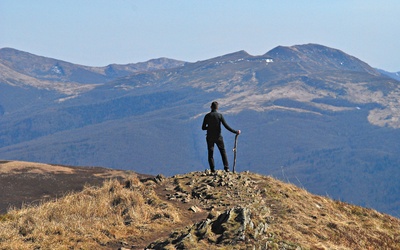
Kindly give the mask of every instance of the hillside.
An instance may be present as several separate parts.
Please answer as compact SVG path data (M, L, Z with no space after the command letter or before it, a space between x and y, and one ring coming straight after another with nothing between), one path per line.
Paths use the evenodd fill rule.
M203 170L208 167L205 135L201 128L202 119L213 100L219 101L220 109L231 127L242 130L238 147L238 169L273 176L287 182L296 183L311 192L371 208L400 217L400 168L400 143L400 88L399 81L388 77L364 62L340 50L316 44L277 46L263 55L253 56L244 51L240 51L192 63L177 62L173 60L160 60L152 67L150 61L138 70L134 69L121 75L107 73L104 67L95 68L72 64L9 49L0 52L0 158L78 166L106 166L156 175L160 173L168 176ZM233 134L223 131L229 159L232 159ZM64 75L58 75L50 70L62 65ZM216 156L217 166L222 165Z
M156 177L140 179L134 173L122 181L108 180L100 187L86 186L83 191L69 194L62 198L19 210L13 210L0 216L0 244L3 249L36 249L40 248L77 249L260 249L400 249L400 220L376 211L333 200L326 197L314 195L291 184L287 184L268 176L245 172L235 174L217 171L216 175L206 172L193 172L166 178L160 175Z
M69 193L83 190L85 185L96 186L101 186L104 181L111 178L123 179L130 175L128 171L119 170L96 167L77 167L29 162L13 161L0 161L0 213L4 213L11 208L21 208L21 206L32 205L37 204L44 200L57 198Z

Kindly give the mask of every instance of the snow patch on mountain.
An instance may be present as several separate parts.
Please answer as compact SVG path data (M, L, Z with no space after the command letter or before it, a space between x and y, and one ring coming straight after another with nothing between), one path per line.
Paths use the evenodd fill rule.
M52 67L51 70L53 72L57 74L62 75L63 73L62 69L58 66L56 65Z

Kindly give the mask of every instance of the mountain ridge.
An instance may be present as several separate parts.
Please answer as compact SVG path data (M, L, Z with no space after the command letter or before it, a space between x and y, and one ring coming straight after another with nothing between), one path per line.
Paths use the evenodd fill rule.
M183 65L186 63L181 61L165 58L152 59L145 62L125 64L110 64L103 67L97 67L85 66L71 63L56 59L36 55L10 48L2 48L0 51L0 61L4 64L20 73L43 80L48 80L64 82L70 82L84 84L97 84L102 83L140 71L150 71L173 67L178 67Z

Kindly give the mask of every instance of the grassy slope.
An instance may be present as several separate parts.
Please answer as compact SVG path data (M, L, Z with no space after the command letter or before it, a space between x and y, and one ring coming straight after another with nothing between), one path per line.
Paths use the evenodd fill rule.
M37 204L44 199L52 199L57 197L61 197L67 193L82 191L85 185L96 186L101 186L104 181L111 178L117 178L121 179L128 175L129 171L125 171L96 167L77 167L29 162L17 161L0 161L0 196L0 213L6 212L10 207L19 208L23 205L32 204Z
M196 172L164 178L141 180L134 174L123 181L111 180L105 182L102 187L87 187L81 192L69 194L57 200L43 203L39 206L27 207L20 210L13 210L1 216L0 245L3 249L32 249L40 247L44 249L66 249L70 248L95 249L115 249L122 246L134 249L142 249L151 243L155 245L161 242L165 249L174 249L178 243L186 249L196 247L211 249L245 249L251 246L267 246L273 249L295 249L299 247L303 249L400 249L400 220L373 210L331 200L325 197L313 195L293 185L286 184L270 177L244 172L238 174L219 172L215 175L201 172ZM220 232L209 231L205 236L192 238L191 242L186 242L178 235L187 235L197 222L216 217L225 211L235 207L244 207L249 210L252 223L256 225L265 224L267 229L259 236L252 231L245 228L246 237L232 245L229 240L217 241ZM232 224L225 232L225 237L235 237L228 230L235 230L236 226ZM195 206L196 213L188 209Z

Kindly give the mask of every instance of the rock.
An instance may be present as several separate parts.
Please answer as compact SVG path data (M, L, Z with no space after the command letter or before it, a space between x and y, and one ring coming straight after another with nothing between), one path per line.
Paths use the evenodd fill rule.
M211 208L212 211L208 214L207 219L213 219L217 217L219 215L213 210L212 209L214 208Z
M224 245L228 248L232 247L249 240L256 242L259 239L263 239L265 235L268 224L265 222L253 222L251 218L251 212L248 208L240 207L236 207L227 210L217 217L214 215L209 217L205 220L198 223L189 228L180 232L175 232L166 240L154 242L147 247L149 249L185 249L196 248L196 244L201 244L200 241L211 242L218 244ZM195 205L189 209L195 212L198 208Z
M165 181L165 176L161 174L158 174L154 179L154 181L157 183L161 183L164 179Z
M195 213L200 212L203 210L201 209L200 208L196 206L193 206L189 208L189 210L195 212Z

